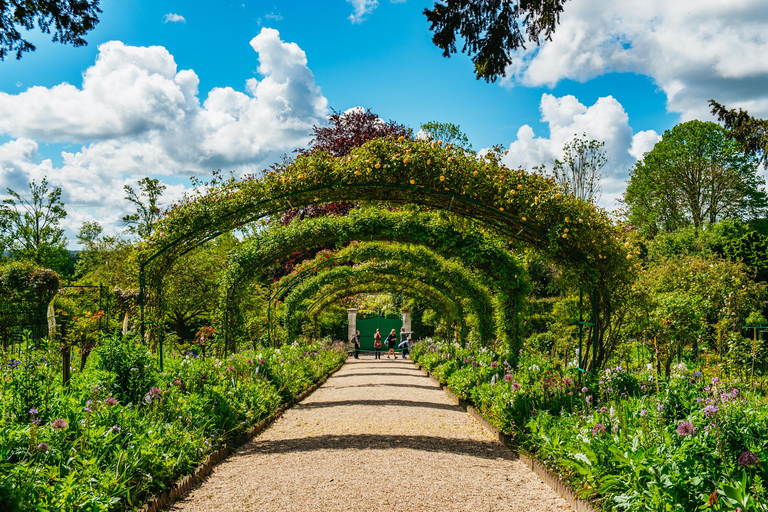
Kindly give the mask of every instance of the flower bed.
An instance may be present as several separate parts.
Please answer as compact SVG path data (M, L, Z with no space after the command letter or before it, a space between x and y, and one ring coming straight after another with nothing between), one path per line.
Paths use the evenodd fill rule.
M747 382L725 382L714 376L706 376L680 368L668 382L655 383L650 373L629 374L620 368L606 369L600 376L577 383L575 375L562 371L560 365L541 358L523 357L518 369L511 369L497 353L482 349L474 351L451 344L429 343L414 348L414 359L447 385L454 394L471 402L491 424L513 437L518 447L532 453L571 485L581 495L606 510L650 511L665 510L768 510L768 493L764 483L768 473L768 413L766 397Z
M272 414L282 404L290 401L341 364L347 356L341 349L318 344L241 352L225 359L178 355L166 358L165 372L159 373L143 346L115 339L104 340L85 372L74 374L69 390L61 387L49 354L4 364L0 376L0 510L69 510L104 511L136 508L150 497L192 471L216 447L241 435L247 428Z

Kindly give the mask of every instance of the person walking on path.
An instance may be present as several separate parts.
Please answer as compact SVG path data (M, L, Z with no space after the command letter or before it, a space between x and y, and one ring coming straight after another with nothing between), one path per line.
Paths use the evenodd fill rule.
M393 328L387 338L388 354L387 358L389 359L391 354L397 360L395 349L397 342L396 332Z
M376 329L376 332L374 336L374 347L375 359L380 359L381 350L382 344L382 337L380 333L379 329Z
M405 359L409 352L409 350L412 346L411 339L411 333L405 332L405 327L401 328L400 338L401 340L398 346L399 348L403 349L402 354L403 359Z
M356 330L356 334L352 337L352 341L354 345L355 352L354 353L354 358L359 358L360 344L360 332Z

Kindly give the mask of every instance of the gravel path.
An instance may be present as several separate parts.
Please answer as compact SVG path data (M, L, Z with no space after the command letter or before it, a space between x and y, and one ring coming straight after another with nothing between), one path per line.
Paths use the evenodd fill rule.
M453 405L442 391L407 360L375 360L368 354L358 360L350 358L345 366L309 397L288 411L267 430L216 467L208 478L174 505L173 511L299 511L303 512L358 511L571 511L570 507L507 449L457 406Z

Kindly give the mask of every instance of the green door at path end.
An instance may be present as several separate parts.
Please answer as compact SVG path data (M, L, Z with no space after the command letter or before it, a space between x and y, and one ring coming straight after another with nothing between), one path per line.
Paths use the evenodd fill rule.
M360 331L361 350L373 350L374 335L378 327L382 336L382 346L384 349L384 345L387 336L393 328L397 336L398 343L400 338L399 334L402 327L402 318L390 318L378 316L370 318L357 318L357 330Z

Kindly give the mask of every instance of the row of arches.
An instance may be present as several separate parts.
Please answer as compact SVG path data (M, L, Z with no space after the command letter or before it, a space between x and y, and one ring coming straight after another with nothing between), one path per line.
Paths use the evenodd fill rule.
M492 336L514 346L514 310L528 286L524 267L511 250L522 242L558 264L564 275L588 289L591 305L592 366L600 364L607 354L601 351L615 306L630 284L635 269L633 247L623 244L622 227L611 220L603 210L567 194L549 177L503 167L493 152L481 157L432 142L388 138L375 140L353 150L349 156L336 158L324 153L299 156L293 163L260 176L222 182L205 193L176 204L160 222L156 234L143 244L140 262L142 317L162 315L162 281L171 266L188 252L221 234L290 209L333 201L353 201L363 206L346 217L331 216L314 219L300 219L286 226L267 226L244 242L225 267L222 301L226 329L231 331L232 312L237 309L239 284L252 278L264 283L267 269L296 250L360 240L365 242L337 251L344 264L330 265L309 274L284 295L284 322L293 330L304 306L319 303L311 297L330 297L364 288L368 278L372 287L384 272L399 279L435 285L439 275L452 277L439 282L453 294L465 291L462 308L473 307L488 324L478 327L481 342ZM383 241L399 242L395 247ZM588 350L582 353L586 364Z

